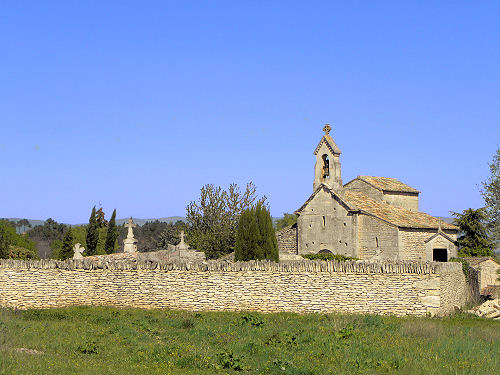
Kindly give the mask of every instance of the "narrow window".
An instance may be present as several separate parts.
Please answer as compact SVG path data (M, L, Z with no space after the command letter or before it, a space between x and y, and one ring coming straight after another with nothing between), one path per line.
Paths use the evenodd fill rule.
M323 218L323 227L325 227L326 223L326 219L324 215L322 218Z
M322 175L323 178L328 178L329 176L329 158L327 154L323 154L325 155L322 155L323 162Z
M379 247L378 238L379 237L375 237L376 244L376 248L378 248Z

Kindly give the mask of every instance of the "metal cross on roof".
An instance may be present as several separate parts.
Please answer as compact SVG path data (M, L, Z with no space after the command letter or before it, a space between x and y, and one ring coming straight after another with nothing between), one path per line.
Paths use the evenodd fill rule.
M331 129L330 125L328 124L326 124L323 129L323 131L327 134L325 135L329 135L329 133Z

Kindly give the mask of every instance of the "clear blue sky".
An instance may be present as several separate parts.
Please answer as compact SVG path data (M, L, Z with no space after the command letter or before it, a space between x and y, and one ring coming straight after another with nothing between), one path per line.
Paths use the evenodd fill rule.
M314 158L312 153L322 135L323 124L331 123L333 136L342 151L342 176L345 183L360 174L394 177L422 191L419 204L423 211L439 216L484 205L478 187L489 174L488 165L500 142L500 1L152 1L65 1L8 1L0 5L0 217L53 218L64 223L86 223L92 206L101 203L108 216L115 207L119 217L133 216L143 218L185 215L185 205L198 197L201 185L255 182L260 193L268 196L273 216L297 209L312 192Z

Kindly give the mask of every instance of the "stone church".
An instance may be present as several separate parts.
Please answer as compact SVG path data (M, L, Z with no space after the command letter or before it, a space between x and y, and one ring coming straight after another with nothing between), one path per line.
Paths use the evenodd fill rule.
M367 176L360 176L343 185L341 176L340 149L329 134L331 127L327 124L323 129L325 133L314 151L316 157L313 193L295 213L298 217L296 224L277 233L280 250L285 260L287 254L299 255L308 253L329 252L363 259L380 260L444 261L457 256L456 243L458 228L418 210L419 191L394 178Z

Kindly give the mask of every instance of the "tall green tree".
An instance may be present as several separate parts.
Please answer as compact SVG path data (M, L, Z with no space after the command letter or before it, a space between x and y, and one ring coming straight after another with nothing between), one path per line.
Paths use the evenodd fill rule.
M485 223L486 215L483 208L477 209L476 210L469 208L460 213L453 212L452 215L455 216L454 224L460 228L460 234L457 240L457 244L459 248L459 255L472 257L483 256L491 256L493 245L489 238Z
M256 218L255 208L248 208L243 211L240 216L235 245L234 250L235 261L246 261L256 259L260 256L259 237L259 229Z
M265 201L266 197L257 198L256 187L250 182L243 193L236 184L231 184L227 191L210 184L202 187L199 200L190 202L186 209L186 217L188 222L189 228L187 233L190 246L200 251L204 251L208 259L215 259L225 255L234 251L236 239L236 234L241 213L246 209L251 207L257 201L261 203Z
M1 223L0 224L0 259L5 259L9 258L9 252L10 244L9 240L6 226Z
M489 178L482 183L481 193L485 202L486 215L488 224L488 230L490 231L492 239L500 243L500 148L498 148L492 162L489 166L491 174Z
M278 231L286 227L294 224L297 223L297 216L294 214L284 213L282 218L278 219L276 222L276 231Z
M73 247L73 235L71 227L69 227L65 234L63 239L62 241L62 245L58 258L62 260L64 260L72 258L74 254Z
M96 212L96 219L97 225L99 228L103 228L107 226L108 222L106 221L104 212L103 211L102 207L100 207Z
M262 204L258 204L255 209L255 214L258 227L259 231L259 249L256 255L256 259L269 259L274 261L279 262L279 254L275 232L273 225L271 216L270 212L266 206Z
M106 253L109 254L113 253L115 248L116 241L118 237L118 233L116 225L116 209L114 209L114 210L108 224L107 228L106 239L104 248Z
M86 252L86 256L97 255L97 247L99 238L98 227L96 217L96 210L94 205L89 220L89 224L87 225L86 240L86 246L87 244Z
M266 206L258 203L255 207L244 210L240 217L237 233L235 247L235 261L242 261L269 259L279 262L279 255L277 242L270 213Z

